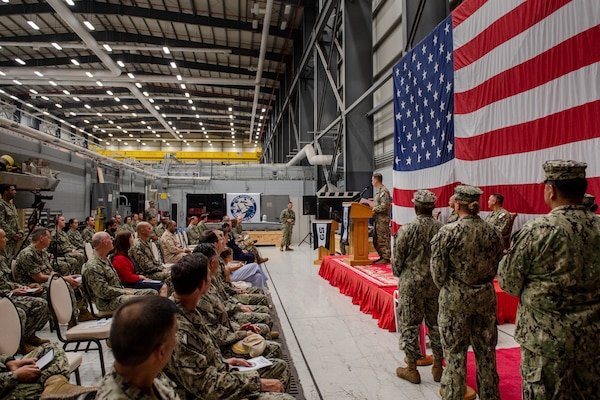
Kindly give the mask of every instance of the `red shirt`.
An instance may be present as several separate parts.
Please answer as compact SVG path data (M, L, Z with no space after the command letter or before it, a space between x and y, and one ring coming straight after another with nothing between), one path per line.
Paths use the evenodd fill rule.
M116 255L113 259L112 264L118 275L118 277L121 282L134 283L140 281L142 278L134 273L134 264L130 258L122 255Z

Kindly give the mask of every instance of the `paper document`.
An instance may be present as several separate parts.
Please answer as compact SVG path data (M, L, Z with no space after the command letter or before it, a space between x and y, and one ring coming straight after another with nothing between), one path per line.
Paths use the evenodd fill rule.
M253 365L247 367L241 366L237 366L234 368L238 370L241 372L258 370L258 369L273 365L272 364L272 362L262 356L261 356L246 360Z

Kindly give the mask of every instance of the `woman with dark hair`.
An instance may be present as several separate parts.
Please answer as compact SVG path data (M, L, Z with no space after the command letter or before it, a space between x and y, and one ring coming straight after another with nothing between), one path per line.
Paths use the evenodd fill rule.
M135 242L131 231L123 230L117 234L115 240L112 260L112 264L123 286L127 288L140 289L153 289L159 292L159 296L167 297L167 285L160 281L150 280L141 275L135 274L135 266L134 261L130 258L128 252Z

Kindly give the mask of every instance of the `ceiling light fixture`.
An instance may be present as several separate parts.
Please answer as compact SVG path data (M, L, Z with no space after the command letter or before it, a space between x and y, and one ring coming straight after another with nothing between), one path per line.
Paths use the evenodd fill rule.
M54 105L58 108L62 108L62 105L61 105L57 103Z
M41 98L47 101L49 101L49 98L46 96L41 96Z
M14 83L18 85L22 85L22 83L21 82L17 80L13 80Z
M64 91L63 89L63 93L66 95L70 95L70 92L69 91L65 89Z
M34 21L30 20L28 20L27 23L35 30L40 30L40 28Z
M91 109L91 106L89 104L85 104L84 107L88 109Z
M182 76L179 74L176 76L177 80L181 81L182 80Z
M112 52L112 49L109 44L104 44L103 46L105 50L109 51L107 52Z
M186 89L186 85L182 83L183 84L180 84L181 89Z
M49 83L53 86L57 86L57 84L53 81L49 81Z
M129 73L127 74L130 79L135 79L135 75L133 73Z
M92 73L88 71L87 73L86 71L86 76L90 77L91 79L93 76L93 74Z
M170 65L173 69L177 68L177 64L173 61L171 63L170 61Z
M125 63L124 65L123 61L119 60L118 59L117 64L118 66L122 68L125 67Z
M19 58L15 58L15 61L20 64L22 65L26 65L26 62Z
M170 51L168 47L166 46L165 45L162 49L165 54L170 54Z
M137 88L141 89L142 87L141 83L137 82L135 84Z
M34 71L34 74L40 77L43 77L43 74L42 73L38 71Z
M38 94L38 92L36 90L32 89L30 89L30 92L34 94Z
M78 60L74 59L71 59L71 61L74 65L79 66L80 66L80 62L79 64Z
M187 91L185 94L185 97L189 98L190 96L190 95Z
M90 31L94 31L95 29L95 28L89 21L85 20L83 23Z
M58 43L54 42L51 43L54 48L58 50L62 50L62 48Z
M101 87L103 87L103 83L100 81L96 81L96 84Z

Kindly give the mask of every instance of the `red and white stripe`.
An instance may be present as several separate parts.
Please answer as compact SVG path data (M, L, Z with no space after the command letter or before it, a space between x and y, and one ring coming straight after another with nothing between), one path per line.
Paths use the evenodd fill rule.
M455 159L441 166L413 172L394 172L394 224L400 225L414 219L412 192L429 187L438 197L437 207L444 207L442 219L450 213L446 203L456 184L464 182L484 189L482 209L486 208L486 198L495 191L505 195L505 206L509 211L520 213L514 228L519 227L529 219L549 211L543 200L543 162L552 159L570 159L587 162L588 192L600 196L600 60L600 1L586 0L528 0L474 0L464 2L453 14L453 29L455 76Z

